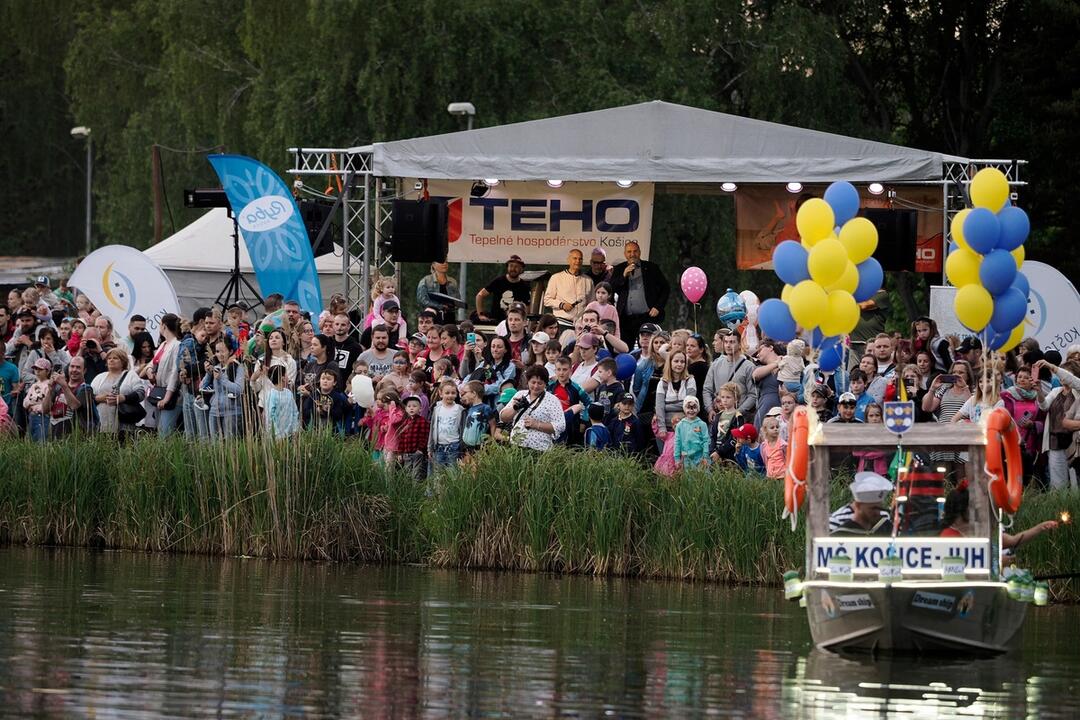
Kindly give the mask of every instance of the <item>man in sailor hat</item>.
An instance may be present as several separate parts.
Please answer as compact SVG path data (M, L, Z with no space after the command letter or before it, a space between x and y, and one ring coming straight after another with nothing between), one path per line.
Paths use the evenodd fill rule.
M854 480L849 486L853 497L853 501L833 512L829 519L829 529L831 534L891 535L892 525L889 513L882 507L885 499L893 490L893 483L886 478L874 472L864 471L856 474Z

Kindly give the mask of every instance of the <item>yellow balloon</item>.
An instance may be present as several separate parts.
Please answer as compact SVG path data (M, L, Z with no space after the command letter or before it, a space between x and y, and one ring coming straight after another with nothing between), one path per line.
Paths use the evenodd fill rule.
M1001 352L1007 352L1017 346L1025 337L1025 323L1022 322L1014 328L1006 342L999 350Z
M848 256L852 263L858 264L868 259L876 249L878 242L878 232L871 221L863 217L855 217L844 224L839 233L839 240L845 248Z
M809 253L808 262L808 268L811 278L824 287L837 281L844 272L848 259L847 251L838 239L826 238L815 244Z
M986 208L996 213L1003 207L1008 200L1009 194L1009 185L1006 176L999 170L995 168L984 168L977 173L972 180L969 190L969 194L972 202L976 207Z
M983 256L965 247L961 247L948 255L945 265L946 274L950 282L955 286L960 287L979 282L979 272Z
M1021 269L1026 257L1024 245L1021 245L1011 252L1011 253L1016 263L1018 269Z
M970 249L964 236L962 231L963 227L963 222L971 211L970 208L964 208L954 216L950 226L950 232L952 240L960 247Z
M792 316L802 328L812 328L818 326L826 316L829 310L828 297L822 286L812 280L805 280L793 287L789 294L788 303Z
M834 290L828 294L828 312L826 317L822 319L819 327L823 335L827 337L847 334L854 330L860 319L860 311L857 303L849 292L842 290Z
M785 284L782 289L780 297L781 300L790 306L790 294L794 287L789 284Z
M957 317L966 327L975 332L983 330L991 318L993 311L993 299L989 292L980 284L971 284L958 288L954 302L954 308Z
M836 290L842 290L852 294L858 286L859 278L858 270L853 261L848 260L843 272L838 280L825 287L826 291L829 292Z
M835 217L831 206L824 200L820 198L813 198L808 200L799 208L796 218L796 224L801 238L812 245L832 232L835 224Z

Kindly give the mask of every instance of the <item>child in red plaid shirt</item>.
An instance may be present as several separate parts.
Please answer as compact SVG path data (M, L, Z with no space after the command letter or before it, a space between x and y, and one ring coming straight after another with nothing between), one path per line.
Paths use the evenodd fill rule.
M419 396L411 395L403 399L405 415L394 428L398 439L398 447L397 452L399 461L413 476L417 480L423 480L426 475L427 458L426 451L430 426L429 422L421 413L422 406Z

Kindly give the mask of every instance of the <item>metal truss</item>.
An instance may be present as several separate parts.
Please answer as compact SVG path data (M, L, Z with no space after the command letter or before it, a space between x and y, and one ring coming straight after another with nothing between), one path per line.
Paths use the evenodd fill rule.
M343 288L349 311L357 310L361 317L366 316L370 302L370 292L373 272L380 275L394 274L400 276L399 268L385 252L383 240L389 238L391 210L395 187L374 176L371 169L371 153L369 148L290 148L294 161L290 173L297 177L316 176L338 179L342 188L342 270Z

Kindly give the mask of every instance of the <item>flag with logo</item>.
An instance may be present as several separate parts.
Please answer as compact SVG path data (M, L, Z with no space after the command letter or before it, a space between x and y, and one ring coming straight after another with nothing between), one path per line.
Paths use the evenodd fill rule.
M97 249L81 261L69 278L69 285L86 295L98 310L110 319L115 328L126 328L130 317L137 314L146 318L148 329L153 333L158 329L161 317L168 313L179 314L179 305L173 285L158 265L144 253L132 247L121 245L109 245Z
M321 291L310 241L295 201L282 179L267 166L252 158L240 155L216 154L208 157L221 182L247 248L262 295L280 293L287 299L297 299L302 309L316 316L322 311Z

